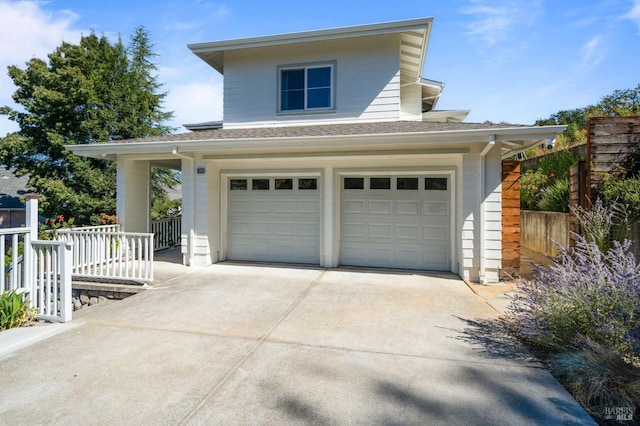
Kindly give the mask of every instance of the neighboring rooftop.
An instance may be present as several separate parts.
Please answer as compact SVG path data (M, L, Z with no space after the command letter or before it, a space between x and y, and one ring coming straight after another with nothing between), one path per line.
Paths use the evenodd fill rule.
M4 167L0 167L0 209L17 209L26 207L20 197L27 193L27 187L29 178L28 176L16 177L12 171Z

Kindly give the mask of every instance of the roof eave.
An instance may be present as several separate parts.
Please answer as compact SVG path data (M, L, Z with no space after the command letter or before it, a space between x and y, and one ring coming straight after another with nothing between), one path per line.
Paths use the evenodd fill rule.
M176 149L181 152L217 152L247 150L256 150L261 152L280 151L295 149L301 152L305 150L332 149L366 150L376 146L398 145L416 147L422 145L431 145L439 143L452 143L465 144L486 143L490 136L497 142L509 142L516 148L528 147L556 137L567 126L536 126L534 127L516 127L427 132L370 134L267 138L208 139L204 140L158 141L123 143L110 143L83 145L70 145L65 147L76 155L114 160L117 155L170 154ZM513 155L508 152L503 151L503 158Z

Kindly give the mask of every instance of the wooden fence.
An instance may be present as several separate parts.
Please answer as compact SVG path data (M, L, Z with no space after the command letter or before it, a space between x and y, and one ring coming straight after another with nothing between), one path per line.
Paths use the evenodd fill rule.
M587 196L590 200L607 176L622 178L626 176L627 172L640 171L640 116L633 116L629 117L605 117L589 118L587 125Z
M517 161L503 161L502 166L502 267L500 273L500 279L506 279L520 275L520 239L521 235L520 220L520 163Z

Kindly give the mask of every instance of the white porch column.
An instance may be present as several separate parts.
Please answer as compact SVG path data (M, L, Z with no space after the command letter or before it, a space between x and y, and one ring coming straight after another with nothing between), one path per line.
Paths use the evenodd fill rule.
M210 195L208 174L213 171L207 168L207 162L200 158L196 158L195 163L195 176L194 183L195 187L194 202L194 223L193 246L193 266L209 266L212 262L211 251L209 241L209 217L210 213L209 206L209 193Z
M183 256L183 264L190 266L206 266L212 264L212 259L209 241L209 204L209 183L207 177L209 172L206 167L207 163L200 158L186 153L180 153L176 147L172 153L182 159L182 224L181 249Z
M117 165L117 193L116 214L120 218L123 230L130 232L149 232L150 228L150 205L151 183L150 162L142 160L132 160L124 158L118 158Z
M173 154L181 156L182 184L181 183L182 192L182 220L181 227L182 231L181 238L181 252L183 256L183 264L189 266L194 265L193 252L194 222L195 203L194 205L195 191L195 173L194 166L195 160L191 157L177 153L176 149Z
M483 181L484 181L482 206L483 212L482 254L484 263L483 262L480 279L487 283L494 283L500 280L499 274L502 264L502 199L501 195L502 189L502 171L501 150L498 142L485 156L484 173Z
M461 242L459 260L459 275L464 279L477 282L480 278L480 258L481 254L480 245L480 211L479 207L481 202L480 190L481 172L480 157L479 153L471 153L462 155L462 179L460 187L461 188L459 201L461 204L462 218L461 231Z

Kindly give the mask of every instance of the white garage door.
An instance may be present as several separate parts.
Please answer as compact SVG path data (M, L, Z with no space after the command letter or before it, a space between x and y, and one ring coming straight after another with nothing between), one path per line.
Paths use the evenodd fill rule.
M365 177L343 177L341 184L341 240L340 263L346 265L435 270L451 270L451 183L449 177L435 176L367 176Z
M314 177L255 177L251 178L229 178L227 233L227 258L234 260L269 261L319 264L320 199L319 180Z

